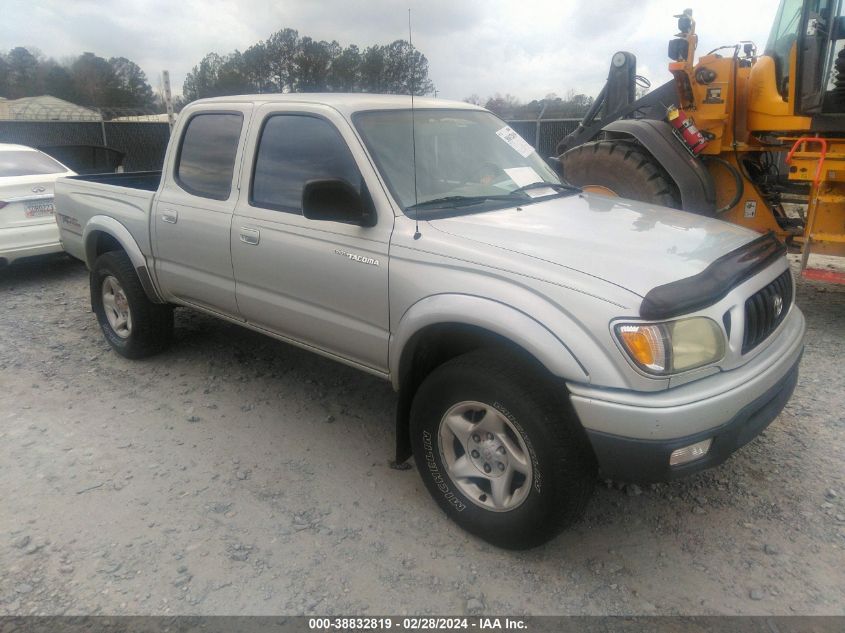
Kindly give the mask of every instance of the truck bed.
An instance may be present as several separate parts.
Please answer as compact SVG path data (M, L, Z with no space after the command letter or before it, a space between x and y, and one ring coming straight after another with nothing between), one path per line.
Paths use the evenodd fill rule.
M73 180L97 183L156 192L161 181L162 171L144 171L142 172L108 173L82 175L71 177L68 180Z
M119 222L128 232L146 257L150 254L150 231L149 224L151 207L162 177L162 171L115 173L83 175L57 179L55 186L55 206L60 238L66 251L74 257L87 261L85 246L85 229L94 230L104 222Z

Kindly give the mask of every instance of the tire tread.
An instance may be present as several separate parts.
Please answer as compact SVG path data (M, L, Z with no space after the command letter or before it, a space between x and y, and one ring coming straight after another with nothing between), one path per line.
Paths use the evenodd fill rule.
M116 351L127 358L138 359L153 355L165 349L172 342L173 322L173 309L170 305L154 303L147 297L133 264L124 251L109 251L99 256L91 269L90 282L92 306L103 329L110 327L101 310L100 286L104 271L112 273L120 282L130 304L133 320L132 332L125 345L118 345L104 332L108 341Z
M560 157L564 178L573 185L584 186L592 184L606 186L622 197L628 198L675 208L681 208L680 196L671 178L652 156L648 154L644 148L631 141L625 140L603 140L585 144L569 150Z
M537 406L542 413L544 434L543 441L544 453L558 455L559 459L543 461L544 479L553 491L551 501L545 501L547 512L542 519L525 528L517 537L510 535L503 537L460 523L466 528L498 546L510 549L526 549L547 542L581 517L591 497L596 482L596 463L591 447L571 407L568 396L535 361L502 349L481 349L452 359L435 369L424 382L416 396L426 399L431 383L426 385L431 377L437 380L470 372L483 372L484 379L493 383L514 386L523 397ZM415 397L411 415L412 424L420 424L420 401ZM427 476L422 463L423 459L415 449L418 467L423 477ZM432 493L443 509L449 513L449 506ZM412 437L418 435L412 426Z

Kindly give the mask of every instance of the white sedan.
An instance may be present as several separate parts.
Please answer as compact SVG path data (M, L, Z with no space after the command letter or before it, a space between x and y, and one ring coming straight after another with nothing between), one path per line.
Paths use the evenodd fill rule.
M46 154L28 146L0 143L0 266L21 258L63 251L54 215L54 183L57 178L76 175L73 171Z

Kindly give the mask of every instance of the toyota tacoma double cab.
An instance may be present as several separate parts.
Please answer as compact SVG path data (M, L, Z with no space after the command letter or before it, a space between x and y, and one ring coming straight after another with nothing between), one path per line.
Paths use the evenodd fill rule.
M181 112L160 172L77 176L56 182L55 200L63 247L90 267L91 306L110 345L128 359L162 351L172 340L174 306L186 305L388 379L399 394L395 425L397 462L413 459L432 497L456 524L498 546L524 549L547 541L582 515L598 476L641 482L674 479L720 463L767 427L787 402L796 384L805 327L783 245L773 238L713 219L579 190L562 182L531 146L494 114L470 104L402 96L289 94L223 97L193 102Z

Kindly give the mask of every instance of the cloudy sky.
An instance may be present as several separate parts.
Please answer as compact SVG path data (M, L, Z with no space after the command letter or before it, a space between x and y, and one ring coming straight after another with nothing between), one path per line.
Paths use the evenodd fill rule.
M122 0L118 3L89 0L0 0L0 51L19 45L38 48L44 55L57 58L89 51L105 57L125 56L139 63L156 89L161 69L170 69L174 92L179 93L186 73L208 52L225 53L244 49L282 27L292 27L316 39L336 40L343 45L355 43L362 47L407 37L407 8L412 8L415 44L429 59L431 77L441 97L460 99L475 92L483 98L496 93L511 93L526 102L553 92L563 96L571 89L595 96L603 83L613 51L629 50L638 56L638 71L656 85L668 79L665 54L667 42L675 32L674 14L691 5L698 25L701 52L742 40L751 40L763 47L777 7L777 0L553 0L274 0Z

